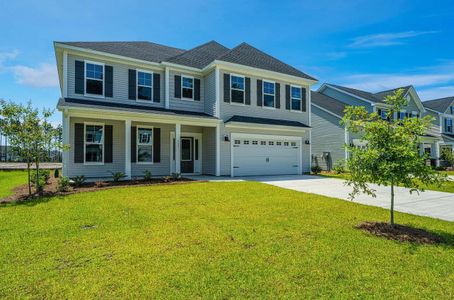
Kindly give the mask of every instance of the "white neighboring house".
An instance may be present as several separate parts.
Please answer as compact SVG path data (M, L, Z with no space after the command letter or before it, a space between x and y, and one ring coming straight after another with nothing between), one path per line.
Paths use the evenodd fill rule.
M112 172L124 172L128 178L143 176L145 170L151 171L153 175L167 175L172 173L238 176L251 175L300 174L310 171L311 143L311 102L310 87L318 81L314 78L245 43L229 49L214 40L189 50L179 49L148 42L54 42L61 92L58 108L63 114L63 140L72 149L63 155L63 175L70 177L83 175L91 179L109 178Z

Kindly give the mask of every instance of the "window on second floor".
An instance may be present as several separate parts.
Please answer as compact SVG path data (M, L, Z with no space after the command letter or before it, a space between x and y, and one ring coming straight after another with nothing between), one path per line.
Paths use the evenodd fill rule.
M453 114L454 114L454 106L450 106L450 113Z
M232 74L230 78L231 92L231 102L234 103L244 104L245 100L245 78L240 76L233 75Z
M182 90L182 98L187 99L191 99L192 101L194 94L194 78L185 76L180 77L182 78L182 85L181 83Z
M275 82L263 81L263 106L265 107L274 108L275 106Z
M148 101L152 101L152 94L153 84L152 77L153 79L152 73L143 71L137 71L137 100Z
M445 121L445 132L452 132L453 129L452 124L452 119L446 118Z
M302 90L301 87L291 86L291 110L297 111L301 111L302 94Z
M85 88L86 94L96 95L103 96L104 94L104 65L90 62L85 62Z

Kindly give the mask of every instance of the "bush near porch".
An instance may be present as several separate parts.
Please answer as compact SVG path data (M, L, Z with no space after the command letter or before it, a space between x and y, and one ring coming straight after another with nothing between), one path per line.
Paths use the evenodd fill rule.
M232 182L228 183L192 183L183 185L118 188L111 190L48 198L33 202L0 206L0 273L0 297L5 298L192 298L366 298L423 298L452 299L454 295L454 223L397 213L397 222L439 233L445 241L439 245L422 245L392 241L367 234L354 227L366 220L387 221L389 211L316 195L297 192L253 182Z

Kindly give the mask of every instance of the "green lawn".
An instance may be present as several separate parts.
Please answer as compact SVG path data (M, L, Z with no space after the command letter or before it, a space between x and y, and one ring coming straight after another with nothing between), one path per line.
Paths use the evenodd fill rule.
M0 171L0 199L1 199L8 196L12 194L12 190L13 188L27 183L27 173L28 172L19 170L20 171L14 170L10 171Z
M282 189L264 184L249 182L223 182L122 188L46 199L40 202L0 207L0 298L185 298L362 298L454 298L454 223L397 213L397 222L427 229L442 234L446 240L445 244L433 246L401 243L376 237L353 228L364 220L388 220L388 211L340 200Z
M426 185L425 188L427 190L439 191L444 192L454 193L454 181L445 181L441 186L433 185ZM339 174L331 173L320 173L319 176L334 178L343 179L347 179L349 175L348 173Z

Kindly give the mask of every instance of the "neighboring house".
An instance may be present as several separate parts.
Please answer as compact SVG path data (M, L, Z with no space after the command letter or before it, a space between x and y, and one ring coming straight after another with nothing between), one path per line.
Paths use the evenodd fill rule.
M444 98L431 100L422 102L426 110L426 114L433 116L433 125L431 129L431 134L438 137L439 141L438 153L441 154L444 149L448 149L453 150L454 140L454 130L453 126L454 114L454 96Z
M331 169L338 162L348 158L348 152L343 145L354 145L360 147L365 145L361 139L360 135L349 132L339 123L344 115L344 111L347 106L364 106L368 112L376 112L385 118L388 106L384 101L385 97L392 94L399 89L403 89L405 97L408 99L408 105L399 112L394 113L394 118L419 117L425 113L424 107L413 86L408 86L380 92L374 93L332 84L325 83L316 92L312 92L311 102L312 108L312 164L317 164L324 169ZM421 153L425 151L431 154L434 159L439 157L438 147L439 137L431 132L423 137L423 142L420 148Z
M63 174L70 177L84 175L89 178L105 178L111 176L110 172L124 172L128 178L143 176L145 170L150 170L153 175L167 175L173 173L223 175L234 176L249 175L298 174L310 171L311 141L310 86L317 82L314 78L280 61L245 43L229 49L216 42L212 41L189 50L184 50L147 42L54 42L62 98L58 101L58 108L63 114L63 141L72 149L63 155Z

